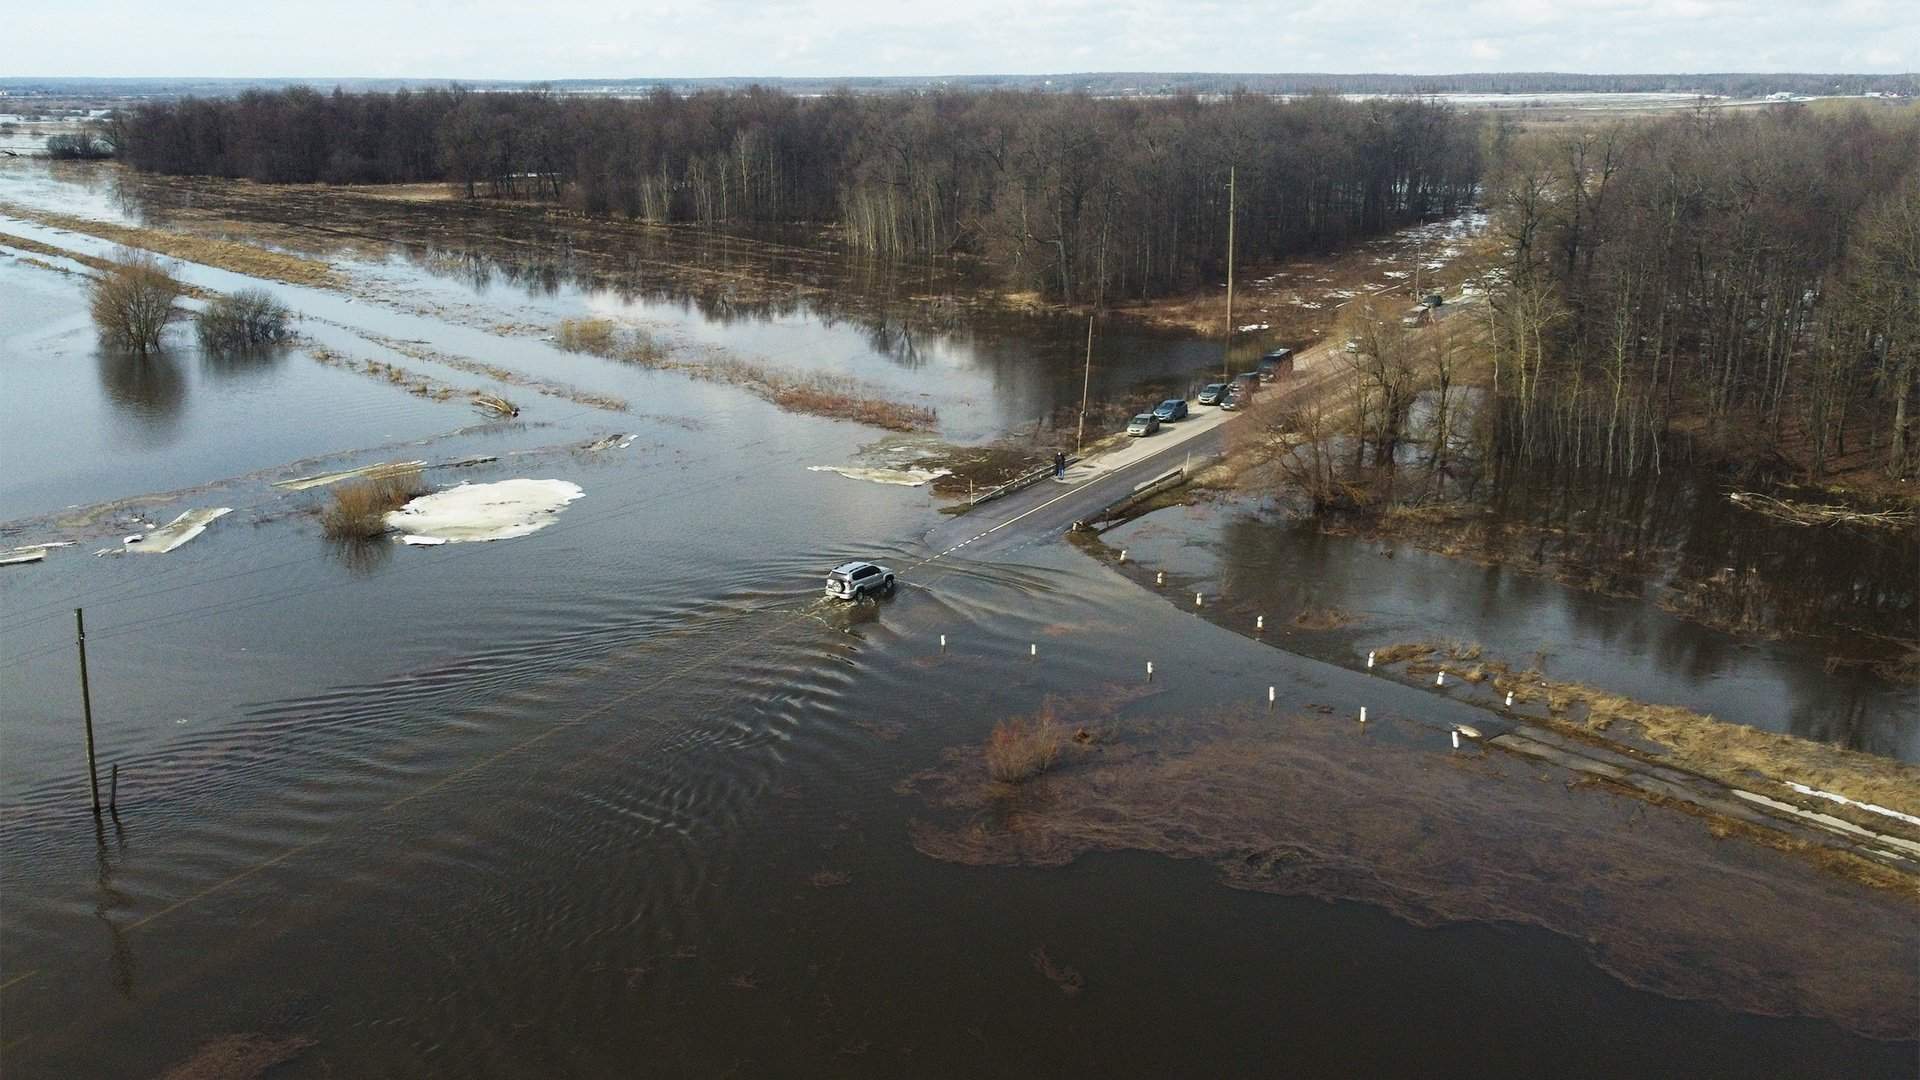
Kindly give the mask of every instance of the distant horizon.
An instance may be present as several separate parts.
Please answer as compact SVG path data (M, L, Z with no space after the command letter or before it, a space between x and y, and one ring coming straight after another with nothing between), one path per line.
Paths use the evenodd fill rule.
M879 7L845 0L703 0L698 5L564 0L538 7L504 0L470 0L459 7L417 0L337 0L322 7L285 0L200 0L187 19L171 5L130 5L123 0L71 0L61 5L29 6L7 18L22 78L59 78L58 72L97 71L97 78L303 79L468 79L496 81L944 78L1015 78L1051 72L1258 73L1272 69L1333 74L1539 72L1591 73L1630 66L1628 74L1844 72L1892 76L1920 69L1920 5L1900 0L1850 0L1814 5L1777 0L1695 0L1676 6L1637 0L1565 0L1549 5L1513 0L1465 0L1442 11L1414 0L1387 0L1359 9L1338 0L1295 0L1229 4L1211 0L950 0L940 5ZM580 71L677 72L682 74L576 75ZM355 77L306 73L364 71ZM261 74L269 65L294 74Z

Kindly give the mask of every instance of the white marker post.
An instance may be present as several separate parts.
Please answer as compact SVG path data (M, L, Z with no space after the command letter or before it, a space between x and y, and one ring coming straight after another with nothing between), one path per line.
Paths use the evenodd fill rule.
M1367 721L1367 710L1364 706L1360 708L1359 718L1359 722L1364 725Z
M947 648L947 636L943 633L939 635L939 644L941 653L945 653Z
M1037 658L1037 643L1030 643L1030 658Z
M1451 737L1452 748L1456 750L1459 748L1460 742L1459 734L1458 730L1455 730L1450 733Z
M1436 677L1435 686L1444 686L1444 672L1436 672Z
M1154 673L1154 663L1150 660L1146 662L1146 676L1148 681L1152 681Z
M1122 549L1119 555L1119 562L1124 563L1127 559L1127 549Z
M1259 632L1264 630L1264 616L1262 615L1256 617L1256 631Z
M1270 685L1268 689L1268 705L1270 710L1274 707L1276 696L1276 688Z
M1505 705L1510 708L1513 704L1514 696L1512 691L1507 691L1505 699Z
M1156 585L1164 585L1164 571L1156 571Z
M1375 651L1369 651L1367 658L1367 667L1370 671L1375 665Z
M1203 606L1203 594L1196 592L1194 599L1195 606L1198 608Z

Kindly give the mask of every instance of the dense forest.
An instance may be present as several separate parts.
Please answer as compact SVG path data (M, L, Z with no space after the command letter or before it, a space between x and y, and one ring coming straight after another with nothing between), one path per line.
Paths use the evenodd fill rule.
M1891 476L1909 476L1917 465L1915 424L1920 364L1920 116L1817 115L1787 107L1743 116L1711 110L1569 133L1496 138L1489 186L1498 230L1511 250L1492 314L1497 445L1518 459L1628 472L1656 466L1676 431L1733 462L1778 464L1819 479L1841 454L1862 455Z
M1004 92L799 97L764 89L620 99L530 92L476 93L457 89L357 94L296 89L148 104L115 114L109 138L136 169L282 182L452 182L471 195L548 201L592 214L717 226L786 223L838 226L851 248L881 256L977 256L1007 284L1073 303L1152 295L1212 280L1225 260L1229 171L1236 175L1238 257L1263 261L1340 247L1353 239L1454 210L1476 198L1481 152L1479 124L1443 106L1412 100L1345 101L1322 95L1288 103L1257 95L1130 100Z

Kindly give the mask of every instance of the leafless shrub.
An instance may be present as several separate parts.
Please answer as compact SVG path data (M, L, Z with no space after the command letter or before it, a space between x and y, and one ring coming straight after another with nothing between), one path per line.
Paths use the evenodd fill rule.
M985 757L989 774L996 781L1011 784L1021 783L1046 771L1056 761L1064 737L1050 705L1031 718L1012 718L996 724L985 746Z
M160 259L148 252L125 248L116 250L110 267L93 280L90 290L90 310L103 340L145 355L157 350L166 325L176 313L175 303L185 290Z
M255 288L213 298L196 319L196 333L203 347L210 351L228 353L275 344L286 340L290 335L288 324L290 314L269 292Z
M386 532L385 515L427 490L420 470L412 469L342 484L334 490L331 500L320 516L323 530L328 539L346 541L375 539Z

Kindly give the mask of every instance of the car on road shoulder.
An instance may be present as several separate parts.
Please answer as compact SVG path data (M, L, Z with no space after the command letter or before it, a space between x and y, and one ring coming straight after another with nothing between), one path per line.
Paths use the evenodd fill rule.
M867 596L891 594L895 587L895 576L892 570L882 565L866 561L851 561L834 568L827 576L825 592L829 596L845 600L857 600Z
M1235 383L1230 385L1220 402L1220 408L1227 411L1234 411L1243 408L1251 398L1253 392L1244 384Z
M1184 399L1175 398L1164 400L1153 411L1153 415L1157 421L1164 424L1184 419L1189 415L1189 409L1187 403Z
M1129 436L1138 437L1154 434L1159 430L1160 424L1154 414L1149 412L1135 415L1128 425L1126 431Z
M1223 382L1209 384L1200 391L1196 399L1197 403L1201 405L1219 405L1223 403L1227 395L1229 384Z

